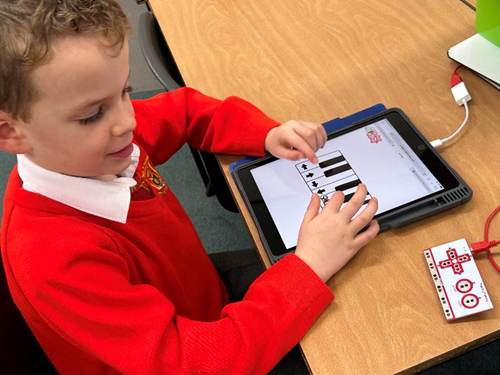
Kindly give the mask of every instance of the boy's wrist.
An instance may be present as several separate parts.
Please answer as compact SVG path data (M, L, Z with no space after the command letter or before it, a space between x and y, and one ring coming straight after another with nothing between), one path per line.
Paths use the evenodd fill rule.
M274 127L270 129L267 134L264 141L264 151L270 153L271 153L270 149L272 149L272 144L271 146L272 140L272 134L277 128L278 127Z
M304 253L296 250L295 255L311 268L314 273L325 283L333 276L333 272L325 267L325 262L323 259L319 259L315 253L311 252Z

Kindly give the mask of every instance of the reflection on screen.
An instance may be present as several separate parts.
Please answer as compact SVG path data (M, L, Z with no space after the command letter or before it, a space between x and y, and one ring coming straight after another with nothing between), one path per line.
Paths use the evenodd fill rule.
M386 118L375 123L348 133L328 141L324 148L317 152L318 164L313 164L306 160L295 162L279 160L251 170L252 175L270 212L286 248L296 247L298 232L312 193L320 195L323 208L335 191L341 190L345 195L344 204L348 202L356 190L358 184L364 182L368 189L365 205L372 196L379 198L378 215L399 206L444 189L440 183L397 132Z

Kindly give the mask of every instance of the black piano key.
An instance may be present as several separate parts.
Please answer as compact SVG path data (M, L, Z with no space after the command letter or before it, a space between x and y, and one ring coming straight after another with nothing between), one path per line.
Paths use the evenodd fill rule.
M324 172L324 174L326 177L330 177L337 174L350 170L351 170L351 168L349 164L345 164L338 167L330 169Z
M325 168L332 165L345 161L346 160L343 155L336 157L319 163L320 168Z
M339 190L344 191L358 186L361 182L359 179L357 179L343 184L336 186L335 190Z

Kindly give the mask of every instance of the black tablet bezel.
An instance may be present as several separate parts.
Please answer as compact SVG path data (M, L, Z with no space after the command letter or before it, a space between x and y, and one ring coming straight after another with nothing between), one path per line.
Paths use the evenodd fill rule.
M410 147L442 184L444 189L375 216L381 227L381 231L391 228L395 228L423 218L465 202L471 199L472 191L461 178L436 151L399 108L391 108L378 114L339 130L329 135L329 139L334 138L384 119L388 120ZM251 170L272 162L278 159L272 156L268 156L240 166L234 170L234 175L236 183L260 233L261 239L272 262L273 262L296 248L286 248L268 209L251 174Z

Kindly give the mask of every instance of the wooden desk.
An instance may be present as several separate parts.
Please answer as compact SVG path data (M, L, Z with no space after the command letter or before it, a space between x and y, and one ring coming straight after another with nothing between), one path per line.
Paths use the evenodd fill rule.
M237 95L252 102L280 122L295 118L323 122L338 116L342 117L377 103L402 108L429 140L448 136L460 125L464 117L464 110L456 105L451 94L449 81L456 64L447 58L447 49L475 33L473 11L459 0L379 1L294 0L250 1L197 0L185 1L149 0L186 82L209 95L221 98ZM477 263L496 309L450 323L446 321L422 253L423 249L463 237L472 242L482 240L485 219L500 202L500 148L496 144L500 131L500 92L466 69L459 71L472 96L470 122L459 137L440 151L445 158L471 186L475 194L468 204L400 229L382 233L328 283L337 297L300 343L313 374L383 374L418 371L500 336L500 276L485 257L477 256ZM250 217L238 195L238 204L264 262L269 265ZM500 217L493 221L490 239L500 239ZM226 168L236 158L223 156L219 159Z

